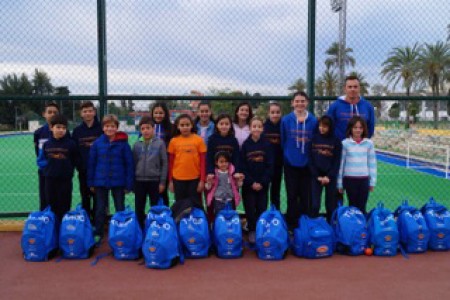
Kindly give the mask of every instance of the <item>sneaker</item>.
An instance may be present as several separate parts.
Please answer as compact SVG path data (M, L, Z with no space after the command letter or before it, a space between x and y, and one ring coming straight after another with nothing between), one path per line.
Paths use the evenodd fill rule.
M95 243L95 247L98 248L100 247L102 241L102 237L99 235L95 235L94 238Z
M248 239L249 237L249 243L254 244L256 241L256 235L255 231L251 231L249 234Z

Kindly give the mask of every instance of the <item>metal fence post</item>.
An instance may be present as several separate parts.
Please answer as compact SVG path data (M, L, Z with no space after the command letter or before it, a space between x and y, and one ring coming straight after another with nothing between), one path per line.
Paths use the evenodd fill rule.
M106 36L106 7L105 0L97 0L97 17L98 49L98 79L99 91L98 89L100 109L99 114L100 120L107 112L107 71Z
M309 0L308 5L308 42L307 65L307 92L310 98L310 105L309 110L314 112L315 104L315 92L314 88L315 82L315 33L316 9L316 0Z

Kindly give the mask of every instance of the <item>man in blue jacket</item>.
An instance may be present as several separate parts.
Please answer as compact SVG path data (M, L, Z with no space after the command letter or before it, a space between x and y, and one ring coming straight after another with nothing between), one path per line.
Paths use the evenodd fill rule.
M96 199L95 194L90 191L87 184L87 170L89 157L89 153L91 146L96 139L103 134L102 127L96 116L96 110L94 104L90 101L82 103L80 107L80 114L83 122L73 130L72 137L78 149L80 156L80 164L78 170L79 188L82 201L82 206L87 212L91 219L93 219L93 212L91 208L91 198L93 198L93 202L95 207Z
M370 138L373 136L375 127L375 117L374 108L370 102L360 95L360 82L357 76L346 76L345 85L345 96L338 97L336 101L331 104L326 115L330 116L335 126L335 134L338 139L342 141L346 138L345 134L348 122L354 115L361 116L366 121L368 128L368 137Z

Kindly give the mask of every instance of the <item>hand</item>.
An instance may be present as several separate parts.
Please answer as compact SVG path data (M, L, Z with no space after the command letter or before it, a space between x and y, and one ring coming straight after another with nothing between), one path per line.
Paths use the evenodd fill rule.
M212 183L213 179L214 179L214 175L212 174L208 174L206 180L206 182L211 183Z
M337 190L340 192L338 193L343 194L344 190L341 188Z
M235 179L240 180L244 180L245 178L244 174L242 173L236 173L233 175Z
M200 193L204 190L204 183L203 181L199 181L197 188L197 192Z
M253 183L252 188L253 190L258 191L262 189L262 186L258 183L254 182L256 183Z
M174 188L173 181L170 181L169 184L168 188L171 193L174 193Z
M163 193L165 189L165 185L163 184L159 184L159 194L162 194Z
M374 186L369 186L369 191L372 192L374 191Z
M322 177L322 185L326 185L329 184L330 180L327 176L323 176L325 177Z
M95 187L91 187L90 190L92 193L95 193Z

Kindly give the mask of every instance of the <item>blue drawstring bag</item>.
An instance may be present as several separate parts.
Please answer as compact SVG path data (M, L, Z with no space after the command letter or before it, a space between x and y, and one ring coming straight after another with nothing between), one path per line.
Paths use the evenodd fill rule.
M304 214L299 220L299 226L294 231L294 237L291 249L295 256L310 258L322 258L331 256L333 253L334 241L333 230L323 217L315 218L310 218Z
M368 231L365 216L357 207L340 206L333 212L332 219L332 225L336 241L336 250L341 253L352 255L361 255L367 247L368 241Z
M430 236L429 230L426 222L421 211L416 208L409 205L407 200L404 200L401 206L397 208L394 214L397 219L397 224L399 232L400 242L401 249L409 253L422 253L426 251L428 247L428 243Z
M113 252L114 257L119 260L133 260L139 258L143 241L142 231L135 212L134 213L128 205L124 211L116 212L111 219L109 227L109 244Z
M237 258L242 257L243 253L243 247L242 230L239 216L237 212L231 208L228 203L225 208L220 211L216 216L214 223L213 238L215 246L216 254L219 258Z
M193 207L188 215L181 218L178 226L180 239L182 247L185 257L190 258L203 258L208 256L211 245L211 241L210 237L209 226L205 213L202 209Z
M430 198L429 202L424 205L421 210L427 224L428 228L430 232L430 237L428 245L430 250L441 251L446 251L450 249L450 213L446 207L441 204L437 203L433 198Z
M24 259L28 261L47 261L52 256L56 254L58 246L55 216L48 205L48 207L42 211L33 212L30 214L25 222L21 239L21 243Z
M95 243L94 241L93 230L88 216L85 210L78 204L75 210L67 212L63 217L60 229L59 244L63 258L76 259L84 259L88 258L92 255Z
M393 213L388 209L380 202L369 214L368 229L369 227L369 237L370 245L372 245L374 250L374 255L379 256L396 256L399 245L399 233L396 221L395 221Z
M288 232L286 223L280 211L272 204L271 204L270 208L259 216L256 228L256 241L255 246L258 257L263 260L280 260L285 257L289 244Z

